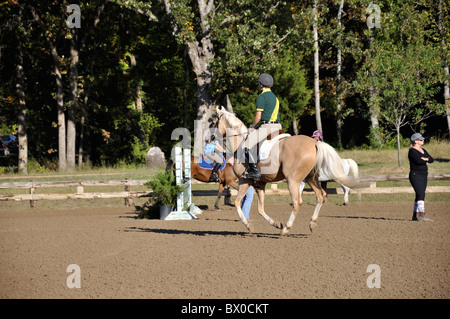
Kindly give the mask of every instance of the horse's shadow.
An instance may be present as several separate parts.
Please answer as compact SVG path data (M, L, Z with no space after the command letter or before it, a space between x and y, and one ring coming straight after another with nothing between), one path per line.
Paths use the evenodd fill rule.
M393 218L381 217L363 216L331 216L323 215L322 218L335 218L356 219L375 220L397 221L407 221L407 219Z
M133 227L129 227L123 231L128 232L144 232L157 234L176 235L208 236L218 236L225 237L236 236L246 238L263 238L278 239L286 237L289 238L306 238L310 235L306 234L290 234L286 236L281 236L277 234L269 233L251 233L243 231L242 232L232 231L228 231L224 230L222 231L206 230L208 231L200 230L174 229L155 228Z

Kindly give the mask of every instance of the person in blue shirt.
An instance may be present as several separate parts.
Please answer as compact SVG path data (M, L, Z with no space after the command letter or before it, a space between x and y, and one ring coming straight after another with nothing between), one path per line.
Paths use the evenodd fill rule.
M249 216L252 203L253 199L254 190L253 186L250 186L246 194L242 200L241 203L241 208L242 212L247 219L249 219Z
M208 138L203 152L206 157L211 160L213 165L213 169L210 177L209 182L218 182L220 181L219 177L217 173L219 169L223 164L223 158L220 154L224 153L224 149L223 148L218 141L219 140L216 140L214 135L213 134L209 140ZM217 151L221 153L217 153L217 152Z

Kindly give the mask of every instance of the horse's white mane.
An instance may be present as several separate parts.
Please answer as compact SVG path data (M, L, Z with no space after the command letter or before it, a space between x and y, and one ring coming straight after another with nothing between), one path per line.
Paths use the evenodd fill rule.
M235 129L240 131L245 130L247 130L247 127L245 125L235 114L228 111L222 108L222 109L217 110L218 114L223 116L224 118L227 122L230 127L230 128Z

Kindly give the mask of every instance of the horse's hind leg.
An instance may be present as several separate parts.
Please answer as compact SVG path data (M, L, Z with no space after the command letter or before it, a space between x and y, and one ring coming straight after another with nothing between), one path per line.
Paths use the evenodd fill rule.
M289 192L290 192L293 204L293 210L292 210L289 218L286 224L283 228L281 232L281 235L287 235L294 222L297 214L303 202L300 191L299 192L300 186L301 185L297 182L288 181Z
M310 221L310 231L312 232L315 227L317 227L317 221L321 207L322 206L324 201L323 190L321 187L319 182L317 176L311 176L307 178L308 185L309 184L310 185L316 195L316 206Z
M344 185L341 184L341 186L344 192L344 201L343 205L348 205L349 197L349 193L350 189Z

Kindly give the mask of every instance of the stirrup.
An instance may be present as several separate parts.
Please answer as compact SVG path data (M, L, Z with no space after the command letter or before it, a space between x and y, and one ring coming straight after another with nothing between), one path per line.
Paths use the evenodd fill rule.
M209 179L209 182L219 182L220 180L219 176L216 174L218 173L212 172Z
M244 177L247 179L253 179L255 181L259 181L261 177L261 173L252 171L249 172L249 169L247 169L244 174Z

